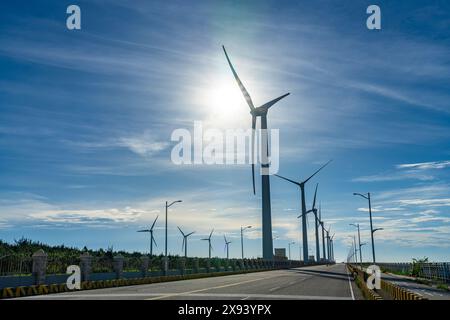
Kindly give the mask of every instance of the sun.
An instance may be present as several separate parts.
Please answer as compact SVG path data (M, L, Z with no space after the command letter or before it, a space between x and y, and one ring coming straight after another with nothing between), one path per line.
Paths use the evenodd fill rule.
M229 81L223 81L212 84L209 90L206 98L208 111L208 121L219 126L235 127L237 126L242 127L245 123L247 127L250 121L249 108L245 101L245 100L236 83L233 82Z

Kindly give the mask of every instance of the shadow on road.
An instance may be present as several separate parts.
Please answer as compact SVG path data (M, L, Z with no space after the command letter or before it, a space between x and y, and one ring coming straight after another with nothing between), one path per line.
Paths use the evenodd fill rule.
M301 274L318 276L321 277L332 278L340 280L347 280L348 278L347 274L343 273L334 272L328 271L310 270L292 269L287 270L287 271Z

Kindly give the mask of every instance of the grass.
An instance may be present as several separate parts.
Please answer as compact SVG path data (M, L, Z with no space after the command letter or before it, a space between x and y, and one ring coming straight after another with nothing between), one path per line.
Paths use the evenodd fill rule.
M439 289L447 291L450 291L450 289L448 285L444 284L440 283L442 284L438 284L437 287Z

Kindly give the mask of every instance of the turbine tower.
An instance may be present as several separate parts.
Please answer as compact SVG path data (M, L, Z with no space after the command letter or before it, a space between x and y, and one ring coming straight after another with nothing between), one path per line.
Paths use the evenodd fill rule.
M322 221L321 212L321 204L319 204L319 222L322 228L322 253L323 257L326 261L327 257L326 256L325 245L325 231L324 222Z
M150 252L149 250L150 256L153 256L153 245L154 243L156 247L157 245L155 239L153 235L153 229L158 218L158 216L157 216L154 221L150 229L140 230L136 232L146 232L150 234Z
M329 229L324 231L328 234L326 236L327 252L327 260L330 261L331 261L330 256L330 236L329 231L330 233L331 226L328 228Z
M224 234L225 246L227 259L229 259L229 245L231 242L232 241L227 241L227 239L225 235Z
M316 198L318 186L318 184L317 182L315 190L313 203L312 208L309 212L313 212L315 217L315 230L316 250L316 258L319 263L320 259L320 255L319 236L319 225L318 212L315 206L316 202Z
M208 238L204 238L200 240L208 241L209 247L209 259L211 259L211 249L212 251L211 238L214 230L213 228Z
M312 209L307 211L306 213L314 213L315 219L315 230L316 250L316 257L317 261L320 261L320 255L319 236L319 230L318 232L319 225L319 221L316 207L315 206L316 202L316 198L318 186L318 182L316 185L313 202ZM304 215L301 215L296 218L300 218Z
M330 245L331 257L331 261L334 261L334 244L333 239L335 235L335 232L332 237L330 239Z
M308 246L306 218L307 210L306 211L305 190L305 184L320 171L332 161L333 160L330 160L321 167L304 181L300 182L295 181L276 174L275 176L290 182L300 187L301 191L301 200L302 216L301 214L302 220L302 228L303 256L303 260L306 264L308 261Z
M182 249L182 251L184 247L184 250L185 258L187 258L187 238L191 235L195 233L195 231L190 233L186 234L182 231L180 227L177 227L182 235L183 236Z
M256 122L258 116L260 117L261 123L261 144L262 148L261 157L261 170L269 171L268 154L267 116L269 108L277 102L287 96L290 93L285 94L258 107L255 107L251 98L238 76L229 58L224 46L222 46L224 52L230 68L239 87L250 109L250 113L252 117L252 139L251 143L252 147L252 171L253 193L256 194L255 185L254 154L254 146ZM262 176L262 235L263 241L262 245L263 253L263 258L269 260L273 260L273 249L272 228L271 213L270 190L270 181L268 172L263 172Z

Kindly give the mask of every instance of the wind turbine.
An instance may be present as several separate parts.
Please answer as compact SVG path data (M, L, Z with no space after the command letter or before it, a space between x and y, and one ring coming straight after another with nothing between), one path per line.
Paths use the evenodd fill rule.
M331 238L330 237L330 242L331 260L334 261L334 250L333 239L335 235L335 232Z
M321 212L321 204L319 204L319 222L322 228L322 242L323 258L326 259L325 243L325 231L324 222L322 221Z
M327 234L326 238L327 240L327 260L330 261L331 261L330 250L330 232L331 226L327 229L329 230L325 230Z
M250 113L252 117L252 139L251 143L252 155L252 171L253 193L256 194L255 185L254 154L254 146L256 123L257 117L260 117L261 123L261 144L262 148L261 157L261 170L269 171L268 152L267 117L268 109L277 102L290 94L287 93L264 104L256 108L248 92L245 88L237 74L229 58L224 46L222 46L224 52L230 68L239 87L250 109ZM270 190L270 181L268 172L263 172L262 176L262 218L263 258L269 260L273 260L273 251L272 228L271 213Z
M316 257L317 261L320 261L320 256L319 237L319 231L318 233L319 224L317 210L315 206L316 202L316 198L318 186L318 182L316 185L313 202L312 209L307 211L307 213L311 213L310 212L314 213L315 217L315 230L316 250ZM299 218L303 215L301 215L297 217Z
M301 197L302 213L301 218L302 216L302 220L303 254L303 259L305 263L308 262L308 245L306 219L307 209L306 211L305 190L305 184L314 176L332 161L333 160L330 160L326 163L310 176L305 180L301 182L299 182L286 178L280 175L275 174L275 176L290 182L300 187L301 191Z
M195 231L194 231L190 233L186 234L182 231L180 227L177 227L182 235L183 236L182 249L184 248L185 258L187 258L187 238L191 235L195 233Z
M208 241L209 247L209 260L211 257L211 249L212 251L211 238L214 230L213 228L208 238L204 238L200 240Z
M140 230L136 232L146 232L150 233L150 256L154 255L153 254L153 243L157 246L155 239L153 235L153 229L158 218L158 216L157 216L154 221L150 229Z
M227 257L228 260L229 258L229 245L231 242L232 241L227 241L227 239L225 235L224 234L225 246Z

